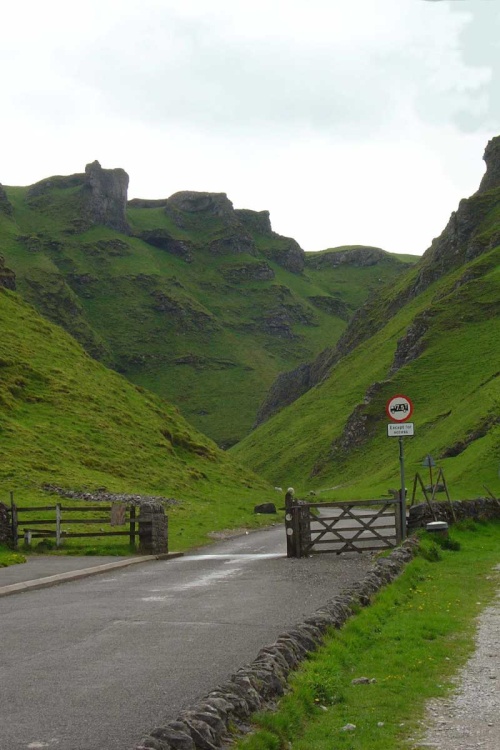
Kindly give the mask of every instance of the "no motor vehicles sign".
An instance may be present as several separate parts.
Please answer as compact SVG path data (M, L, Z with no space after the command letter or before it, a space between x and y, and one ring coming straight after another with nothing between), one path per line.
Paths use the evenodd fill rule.
M399 394L390 399L387 403L386 408L387 415L391 421L400 423L409 420L413 413L413 405L410 399L403 395Z

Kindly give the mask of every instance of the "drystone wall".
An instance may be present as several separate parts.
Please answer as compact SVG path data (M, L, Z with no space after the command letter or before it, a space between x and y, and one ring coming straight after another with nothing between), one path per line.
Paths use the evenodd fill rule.
M237 671L227 681L196 702L192 707L181 712L177 719L155 729L134 750L219 750L231 740L229 729L244 730L251 716L255 711L272 707L277 698L283 695L290 672L297 667L306 656L320 646L328 629L341 628L358 606L367 606L376 592L396 578L413 555L418 543L415 539L409 539L388 557L379 559L365 577L317 610L302 623L280 635L275 643L262 649L253 662Z
M488 520L496 518L500 518L500 501L490 498L479 498L474 500L454 501L450 504L446 502L432 503L432 510L427 503L422 503L409 508L408 533L410 534L420 528L425 527L426 524L435 520L445 521L451 524L455 519L458 521L469 518L477 520Z

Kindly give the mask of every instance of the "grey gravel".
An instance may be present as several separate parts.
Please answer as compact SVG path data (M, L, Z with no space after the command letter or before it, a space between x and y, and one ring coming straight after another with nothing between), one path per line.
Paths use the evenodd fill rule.
M434 700L428 704L422 739L415 744L413 748L439 748L439 750L500 750L500 685L497 678L500 673L500 592L494 604L483 611L479 618L476 640L476 651L456 678L456 690L449 698Z

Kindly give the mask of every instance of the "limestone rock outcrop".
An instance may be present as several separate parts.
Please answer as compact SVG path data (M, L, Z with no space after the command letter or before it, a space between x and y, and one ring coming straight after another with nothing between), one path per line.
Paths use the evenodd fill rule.
M483 158L486 164L487 168L486 172L482 179L478 192L485 192L500 187L500 136L497 136L488 142Z
M130 234L130 228L126 219L127 195L129 176L122 168L112 169L103 169L97 160L85 167L85 181L83 187L84 206L83 211L87 218L94 224L103 225L126 234Z
M10 216L13 212L13 208L2 185L0 183L0 213Z
M243 225L246 228L250 231L267 236L271 236L273 233L270 220L270 215L269 211L255 211L247 209L235 209L236 216Z
M318 269L327 268L334 268L345 265L356 267L370 267L390 258L388 254L380 248L367 246L353 246L342 249L334 249L316 253L308 253L306 256L306 266L312 268Z
M16 285L15 273L9 269L5 265L4 258L0 255L0 287L15 291Z
M179 227L184 227L186 222L182 214L204 214L210 216L222 218L236 224L236 219L233 205L225 193L216 193L189 191L181 191L170 196L166 202L165 211L174 221Z
M221 273L225 280L231 283L237 283L251 281L262 281L273 280L276 274L266 261L258 261L256 262L242 263L239 265L234 265L221 269Z
M81 232L93 225L102 225L130 235L130 228L126 217L127 197L129 178L127 173L122 168L112 169L103 169L98 161L86 165L85 173L78 173L67 176L54 176L41 180L30 187L28 193L28 201L31 206L38 209L45 210L50 206L51 196L54 190L70 190L74 188L80 188L72 197L75 214L72 224L74 232Z
M191 243L185 240L181 241L174 238L165 230L161 229L153 229L140 232L138 236L146 243L181 258L189 263L193 261L193 255Z
M182 191L173 195L165 201L152 202L140 201L132 201L129 205L139 207L164 207L165 213L179 229L207 232L207 227L211 227L214 235L208 242L208 250L215 255L246 255L259 256L252 235L257 234L273 240L262 252L268 259L275 262L293 273L301 273L304 268L304 252L295 240L275 234L272 230L268 211L255 211L244 209L234 209L233 205L225 193Z
M284 268L294 273L301 273L304 268L304 251L294 239L281 237L281 245L272 250L266 250L267 257L273 260Z

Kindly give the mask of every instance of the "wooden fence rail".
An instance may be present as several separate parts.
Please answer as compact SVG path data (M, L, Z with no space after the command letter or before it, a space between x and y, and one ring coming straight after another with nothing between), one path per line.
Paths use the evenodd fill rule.
M56 547L60 547L63 540L69 538L78 538L116 536L128 536L131 544L134 548L138 534L136 511L136 506L126 506L125 514L120 519L116 513L117 524L113 522L113 505L84 506L77 507L58 504L51 506L17 506L12 500L11 507L12 536L14 548L18 549L19 539L22 535L25 543L30 544L33 538L54 538L56 542ZM121 525L128 525L128 530L117 530L82 531L68 532L61 527L69 524L110 526ZM90 512L107 513L106 517L92 518L68 518L67 514L79 513L83 515ZM29 519L19 518L25 514L37 514L53 511L56 517L47 519L33 518Z

